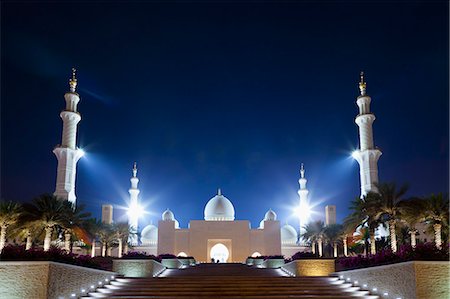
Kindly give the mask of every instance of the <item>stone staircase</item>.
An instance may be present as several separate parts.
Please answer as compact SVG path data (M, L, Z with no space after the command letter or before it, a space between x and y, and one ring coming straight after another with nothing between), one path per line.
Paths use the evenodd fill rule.
M292 298L305 299L336 299L345 298L378 299L378 296L370 295L368 291L364 291L335 277L291 277L280 269L267 269L250 267L242 264L201 264L196 266L183 269L167 269L159 277L137 278L119 278L109 284L102 287L82 298L125 298L129 299L148 298L159 298L163 299L178 298L203 298L224 298L228 299L236 298L257 299L255 298L272 299Z

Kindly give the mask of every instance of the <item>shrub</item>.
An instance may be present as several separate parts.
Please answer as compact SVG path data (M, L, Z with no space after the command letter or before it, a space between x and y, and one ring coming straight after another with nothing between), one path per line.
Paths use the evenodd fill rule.
M156 256L152 255L148 255L144 252L128 252L128 253L123 255L122 258L123 259L145 259L158 260L158 258Z
M305 259L312 259L319 258L318 254L314 254L310 252L297 252L292 256L290 260L294 260Z
M416 260L429 261L431 260L436 261L447 261L449 258L449 253L448 248L438 249L433 242L420 244L413 248L409 245L404 245L400 247L397 253L393 253L390 249L383 250L374 255L371 255L367 257L361 255L350 257L337 258L337 270L344 270L362 268L396 263Z
M178 257L172 254L161 254L156 257L160 260L165 259L173 259Z
M21 245L13 245L11 244L4 247L2 252L0 255L0 260L5 261L51 261L75 265L104 270L112 270L112 257L96 257L92 258L87 255L77 255L66 251L60 248L51 246L48 251L38 248L32 248L28 250L25 250L25 246Z
M282 255L272 255L270 256L266 256L265 255L264 260L271 259L283 259L284 261L284 256Z

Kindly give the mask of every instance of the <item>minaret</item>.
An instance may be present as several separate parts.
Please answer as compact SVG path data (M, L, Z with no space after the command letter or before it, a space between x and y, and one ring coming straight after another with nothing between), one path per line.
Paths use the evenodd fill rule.
M138 233L138 222L139 214L141 213L140 208L138 202L138 196L140 192L138 188L138 184L139 180L137 177L137 165L135 161L134 163L132 171L132 176L130 180L131 184L131 188L129 189L130 199L128 214L128 223L130 227L132 234L130 234L129 240L133 245L138 243L137 231Z
M76 70L73 67L72 72L72 77L69 82L70 91L65 94L66 108L59 114L63 122L62 140L61 144L56 146L53 151L58 160L56 187L54 194L57 197L72 202L74 206L76 203L75 187L76 167L78 160L83 156L84 152L76 146L77 125L81 119L80 115L77 111L77 105L80 100L79 94L75 92L77 84L77 80L75 74Z
M364 80L364 73L361 71L359 84L360 94L357 99L357 104L359 108L359 113L355 119L355 123L358 125L359 129L360 149L353 152L352 156L359 162L360 170L361 198L371 191L378 192L377 186L378 180L378 165L377 167L378 160L382 153L379 149L374 146L373 133L372 125L375 119L375 115L370 110L371 98L366 93L366 83Z
M304 165L302 162L300 172L300 176L301 176L299 180L300 189L298 190L298 194L300 199L299 208L299 215L300 236L299 243L303 243L303 238L301 237L305 232L304 226L307 224L308 217L309 217L308 213L310 212L309 207L308 193L309 193L308 189L306 187L307 180L305 177L305 172Z

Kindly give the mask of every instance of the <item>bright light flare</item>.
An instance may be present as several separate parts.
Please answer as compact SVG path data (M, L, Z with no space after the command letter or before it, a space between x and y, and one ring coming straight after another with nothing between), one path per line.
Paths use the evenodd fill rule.
M301 202L299 206L294 209L294 211L297 216L302 222L306 224L310 217L312 213L312 210L309 204L305 202Z
M144 214L144 209L140 205L136 203L132 203L128 208L127 210L127 214L130 218L135 219L139 218L140 217Z
M78 147L78 151L81 158L82 157L85 155L85 151L83 149L79 148Z
M358 150L354 150L351 154L352 158L356 160L357 160L357 159L359 156L359 151Z

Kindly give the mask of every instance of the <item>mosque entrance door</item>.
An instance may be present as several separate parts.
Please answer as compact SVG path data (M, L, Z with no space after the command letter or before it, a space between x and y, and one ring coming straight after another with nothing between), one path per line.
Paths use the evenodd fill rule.
M210 253L211 258L218 262L223 263L227 262L227 261L229 257L229 251L227 247L223 244L222 243L218 243L211 248Z

